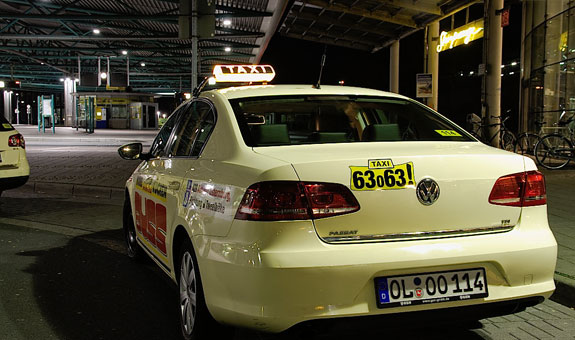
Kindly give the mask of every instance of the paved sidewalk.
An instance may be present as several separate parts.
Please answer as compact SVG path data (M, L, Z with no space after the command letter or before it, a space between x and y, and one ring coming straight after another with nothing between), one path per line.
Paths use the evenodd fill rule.
M110 199L113 203L120 204L123 200L123 188L126 180L140 162L122 160L117 153L117 146L138 140L145 145L150 145L157 131L113 130L96 130L93 135L67 127L57 128L55 135L38 133L37 127L21 126L16 127L25 137L27 144L27 153L31 169L30 181L22 188L5 192L5 196L18 195L18 192L35 195L51 195L73 197L96 197ZM556 273L557 290L552 299L575 308L575 163L570 163L565 169L552 171L542 169L547 181L549 222L558 243L558 259Z
M46 128L45 132L39 131L37 126L29 125L15 125L15 128L25 137L26 145L41 145L46 146L50 145L75 146L120 146L132 142L140 142L145 145L149 146L158 131L157 129L145 130L107 129L95 129L94 133L87 133L85 129L79 128L79 129L68 127L56 127L54 134L51 129Z

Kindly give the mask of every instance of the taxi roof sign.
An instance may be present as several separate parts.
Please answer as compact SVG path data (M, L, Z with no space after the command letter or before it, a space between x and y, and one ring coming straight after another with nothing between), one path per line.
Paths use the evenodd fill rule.
M213 74L217 82L270 82L275 76L275 71L272 66L268 65L216 65L213 70Z

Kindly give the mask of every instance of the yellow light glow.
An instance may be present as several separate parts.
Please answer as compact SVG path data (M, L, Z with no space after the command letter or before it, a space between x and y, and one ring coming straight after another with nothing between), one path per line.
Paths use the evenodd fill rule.
M472 41L483 37L483 18L461 27L456 30L448 32L444 31L440 33L439 42L437 48L437 52L441 52L447 49L450 49L456 46L463 44L467 44Z
M214 76L217 82L270 82L275 76L275 71L272 66L268 65L215 65L213 72Z

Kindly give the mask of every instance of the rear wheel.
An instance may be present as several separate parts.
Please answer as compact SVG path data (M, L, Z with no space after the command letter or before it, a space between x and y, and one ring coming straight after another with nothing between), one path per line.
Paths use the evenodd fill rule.
M523 155L534 155L535 146L540 139L539 135L531 133L525 133L520 135L517 139L516 144L515 142L514 152Z
M515 135L513 133L506 131L504 131L501 136L500 139L500 148L507 151L513 152L515 147L516 139Z
M557 134L544 136L536 145L535 150L536 161L542 166L548 169L560 169L567 165L572 157L574 152L572 143L564 136Z
M227 338L230 334L232 329L219 324L213 319L206 306L201 279L192 245L188 238L185 240L180 248L179 261L178 282L181 331L184 339L188 340L207 339L213 338L218 339Z

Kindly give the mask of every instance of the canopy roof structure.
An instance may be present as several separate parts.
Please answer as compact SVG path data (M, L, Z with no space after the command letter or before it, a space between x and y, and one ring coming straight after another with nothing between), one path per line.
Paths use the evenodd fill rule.
M62 89L61 80L67 77L79 79L78 91L101 91L103 86L97 86L100 73L105 72L112 82L128 83L132 91L151 92L188 92L191 86L192 40L188 27L194 12L190 10L191 0L0 0L0 80L19 80L22 88L33 90ZM249 64L258 63L272 36L277 32L285 36L374 52L436 21L480 0L223 0L197 0L199 27L199 76L209 76L215 64Z
M190 7L189 0L143 0L0 0L0 80L20 79L22 88L62 88L61 79L66 77L75 78L80 74L79 90L92 90L100 71L107 72L109 63L112 80L122 78L121 84L129 72L129 84L133 91L189 91L191 81L192 37L181 32L188 25L193 12L182 10L183 6ZM209 75L215 63L249 64L258 62L277 27L286 6L285 0L201 0L212 12L205 15L199 12L199 23L205 33L199 37L198 54L200 63L199 76Z
M367 51L375 52L437 20L444 18L473 4L481 2L477 0L297 0L292 2L279 31L283 36Z

